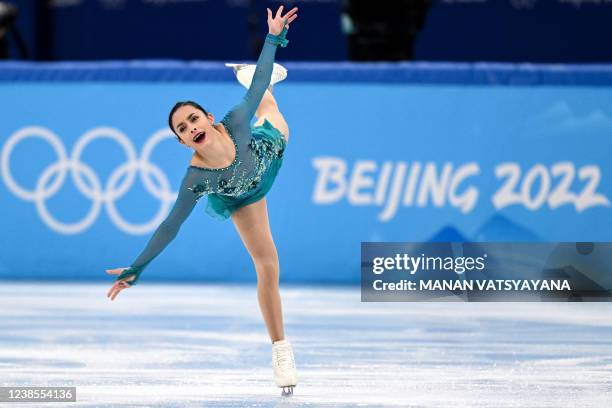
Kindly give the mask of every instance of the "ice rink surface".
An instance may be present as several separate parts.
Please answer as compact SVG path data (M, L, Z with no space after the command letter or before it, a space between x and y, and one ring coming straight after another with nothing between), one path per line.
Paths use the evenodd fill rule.
M110 284L41 284L0 282L0 386L77 386L77 403L64 404L0 404L15 407L37 406L230 407L344 407L373 406L416 407L612 407L612 303L361 303L359 287L302 287L281 285L286 336L293 343L299 378L294 397L284 398L272 381L271 346L258 306L255 286L153 284L145 282L122 292L113 303L105 297Z

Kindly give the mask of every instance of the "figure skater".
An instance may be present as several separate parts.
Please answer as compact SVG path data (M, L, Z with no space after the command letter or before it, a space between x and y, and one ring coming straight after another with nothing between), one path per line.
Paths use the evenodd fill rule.
M278 44L285 48L288 42L285 37L290 24L297 18L297 6L282 16L283 6L274 14L267 8L268 33L256 66L231 64L240 82L249 88L242 101L227 113L220 123L216 123L213 115L193 101L178 102L169 114L169 125L182 145L195 150L181 184L176 202L166 219L161 223L136 261L130 267L107 270L108 274L119 275L107 295L112 301L123 290L136 284L143 270L171 241L200 198L207 194L208 200L205 212L218 219L231 218L255 266L258 282L257 289L258 301L272 344L272 360L274 380L283 390L283 395L290 395L298 381L292 348L284 334L279 284L279 264L277 252L269 226L265 195L270 189L281 166L290 131L268 87L271 83L281 81L286 75L286 70L273 62ZM249 125L254 114L257 120L253 128Z

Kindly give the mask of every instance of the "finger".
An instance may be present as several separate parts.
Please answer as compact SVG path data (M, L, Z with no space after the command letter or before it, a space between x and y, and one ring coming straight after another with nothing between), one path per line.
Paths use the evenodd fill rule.
M296 14L294 15L290 18L288 19L286 24L287 26L297 18L299 16Z
M108 291L109 294L117 285L117 282L113 283L113 287L112 285L111 287Z
M111 300L114 300L118 295L124 288L120 285L118 285L116 289L112 295L111 298Z
M272 20L272 12L268 7L267 9L267 14L268 20Z
M117 286L115 285L113 285L107 294L107 297L112 299L114 295L115 291L116 293Z
M282 13L282 11L284 7L282 4L277 11L275 18L277 18L281 17Z
M117 296L121 290L122 289L117 289L113 294L111 297L111 300L114 300Z
M117 284L116 282L109 290L107 293L107 297L110 297L114 289L116 288Z
M124 285L125 285L124 281L118 281L110 288L106 296L111 298L111 300L114 299L114 298L119 291L125 288Z
M286 19L290 17L296 13L297 13L298 9L298 7L295 7L288 12L287 13L284 17Z

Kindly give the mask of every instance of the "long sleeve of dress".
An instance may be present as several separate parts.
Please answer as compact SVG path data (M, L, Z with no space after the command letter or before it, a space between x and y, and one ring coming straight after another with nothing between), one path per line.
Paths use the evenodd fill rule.
M248 126L250 121L254 115L261 100L266 90L270 84L271 77L273 70L276 49L279 44L284 47L288 41L285 39L286 29L279 36L275 36L268 34L266 38L256 65L255 72L250 86L241 102L232 109L225 117L225 122L232 128L245 124Z
M188 171L181 183L177 198L170 212L166 218L158 227L144 249L141 253L128 269L124 270L117 280L122 279L131 275L135 275L136 279L128 283L135 284L142 272L150 262L162 252L166 247L176 236L182 224L189 216L198 200L197 194L188 188L195 183L194 174Z

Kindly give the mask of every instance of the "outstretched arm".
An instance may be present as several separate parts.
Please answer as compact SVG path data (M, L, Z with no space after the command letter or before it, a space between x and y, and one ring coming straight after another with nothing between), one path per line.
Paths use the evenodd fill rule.
M129 268L119 268L111 270L107 270L108 274L119 275L115 283L106 295L113 300L121 290L136 284L141 273L152 260L159 255L176 236L182 224L191 213L198 199L198 195L187 188L193 185L189 171L183 179L175 204L167 217L158 227L145 248Z
M269 33L266 37L262 50L258 59L254 75L249 88L242 101L231 110L226 116L227 120L234 123L238 122L247 123L251 120L264 94L270 83L275 56L276 49L278 45L285 47L288 42L285 37L289 24L297 18L297 7L295 7L282 17L283 6L280 6L274 17L270 9L267 8Z

